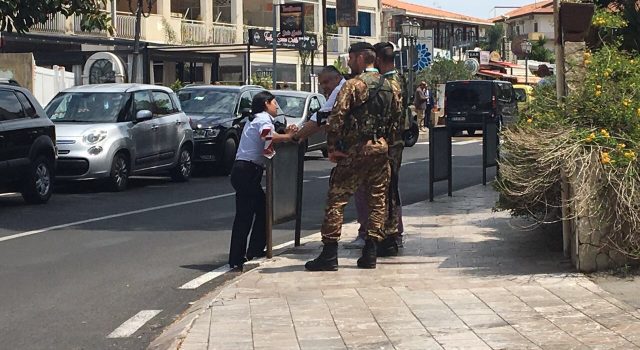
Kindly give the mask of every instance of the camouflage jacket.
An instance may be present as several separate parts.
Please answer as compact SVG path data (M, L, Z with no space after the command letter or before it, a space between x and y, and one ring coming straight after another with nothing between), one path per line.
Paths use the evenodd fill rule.
M376 72L366 72L346 82L337 97L336 102L328 120L327 140L329 151L338 150L349 153L358 153L361 146L374 137L383 137L389 144L393 143L396 136L401 113L401 96L396 84L388 79L381 79L381 75ZM377 96L382 98L377 101L367 101L375 96L369 97L370 91L378 91ZM379 91L375 88L382 82ZM384 101L384 105L380 106L381 101Z
M394 93L396 104L401 103L390 110L393 119L398 126L393 140L390 140L389 145L404 143L402 135L409 127L408 122L407 106L406 79L395 70L384 74L390 82Z

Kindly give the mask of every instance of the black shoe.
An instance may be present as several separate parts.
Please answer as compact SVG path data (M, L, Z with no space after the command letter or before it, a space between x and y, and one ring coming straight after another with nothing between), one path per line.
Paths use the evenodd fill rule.
M266 257L266 251L262 251L255 253L247 254L247 260L250 261L254 259L255 258L259 258Z
M239 261L229 261L229 265L231 269L237 269L241 271L243 270L243 265L248 261L247 258L243 258Z
M311 271L338 271L338 255L337 257L338 242L332 243L325 243L322 251L319 256L315 259L307 262L305 265L306 270Z
M372 269L376 269L377 251L377 242L371 238L367 238L365 245L362 251L362 257L358 259L357 264L358 268Z
M397 256L399 251L397 243L396 236L388 236L383 241L378 244L377 249L377 256L382 257Z

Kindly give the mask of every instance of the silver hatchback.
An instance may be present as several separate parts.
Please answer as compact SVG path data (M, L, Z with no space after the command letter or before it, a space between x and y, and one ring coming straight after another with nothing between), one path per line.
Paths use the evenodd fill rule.
M120 191L126 189L130 175L152 173L169 170L173 179L177 181L187 181L191 175L193 147L193 133L187 116L182 112L179 101L173 91L162 86L134 84L98 84L73 87L58 94L45 108L48 116L55 123L58 151L57 180L79 180L106 179L113 190Z

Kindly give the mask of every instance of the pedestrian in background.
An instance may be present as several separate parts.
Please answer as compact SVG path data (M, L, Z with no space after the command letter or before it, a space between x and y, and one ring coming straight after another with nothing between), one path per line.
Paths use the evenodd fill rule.
M251 111L253 115L244 126L234 164L232 168L230 179L233 187L236 192L236 213L233 225L228 264L233 268L241 268L245 262L254 258L265 256L266 236L265 228L266 222L266 199L261 183L265 165L265 158L271 159L275 154L273 143L288 142L296 131L295 126L287 127L285 134L279 134L275 132L274 119L277 115L277 103L274 95L267 91L262 91L255 95L252 101ZM250 231L251 235L248 247L246 242Z
M415 92L414 99L414 104L420 130L421 131L426 131L426 123L427 119L425 119L428 105L429 101L429 91L427 87L427 83L422 80Z
M392 122L392 113L401 113L401 96L395 94L390 82L379 74L374 66L376 55L372 44L362 42L351 45L349 52L349 68L358 76L346 82L339 93L328 121L327 141L330 161L337 163L331 174L323 224L321 229L323 249L317 258L306 263L305 268L310 271L336 271L338 267L337 249L344 217L344 209L349 199L360 185L364 185L368 194L369 220L365 245L356 265L361 268L376 268L377 242L384 240L384 228L386 212L386 193L390 172L389 168L387 140L392 141L397 125Z

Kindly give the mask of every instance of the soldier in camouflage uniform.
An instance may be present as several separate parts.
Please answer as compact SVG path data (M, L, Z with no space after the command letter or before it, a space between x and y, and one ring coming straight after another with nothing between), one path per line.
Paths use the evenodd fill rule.
M361 257L358 261L358 268L376 268L377 244L384 239L384 227L386 215L386 195L390 172L388 157L388 143L393 143L398 126L393 114L401 109L401 98L393 88L389 80L382 77L374 67L375 53L373 46L367 43L355 43L349 49L349 65L353 73L359 75L345 83L337 98L328 120L327 141L330 160L337 163L331 175L324 220L321 230L324 247L319 257L306 263L305 268L311 271L334 271L338 269L337 251L343 220L344 209L349 199L360 185L364 185L368 193L369 219L367 231L368 236Z
M402 136L407 127L407 115L408 106L406 90L406 82L403 76L400 75L395 68L395 48L393 44L389 42L382 42L375 45L376 55L376 66L382 75L386 77L391 83L392 87L397 95L401 96L402 106L402 110L393 115L396 121L399 126L395 135L393 143L389 143L390 175L390 183L388 187L387 200L388 215L385 225L385 239L378 246L378 256L394 256L398 254L398 240L401 240L402 229L402 215L401 211L402 207L399 189L399 173L402 161L402 155L404 147L404 141Z

